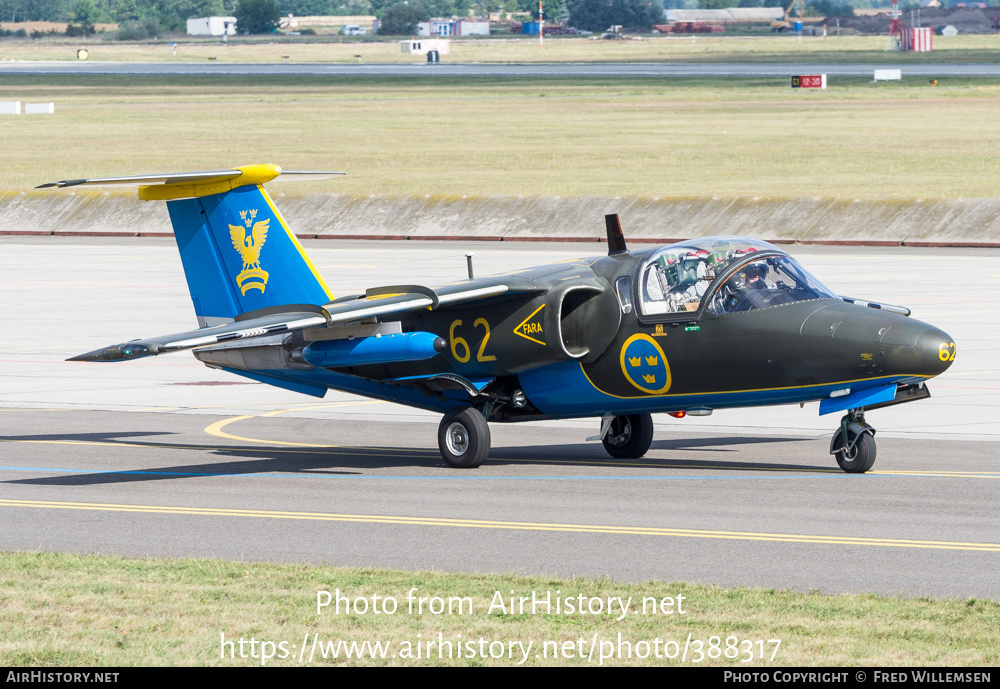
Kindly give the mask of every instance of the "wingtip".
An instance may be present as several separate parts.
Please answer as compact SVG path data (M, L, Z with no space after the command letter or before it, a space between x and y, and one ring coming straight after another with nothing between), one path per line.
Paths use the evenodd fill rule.
M134 341L131 342L113 345L95 350L69 358L65 361L108 362L123 361L147 356L157 353L149 346Z
M108 359L100 357L106 352L107 347L102 349L96 350L82 354L66 359L67 362L75 362L79 361L92 362L106 360Z
M36 189L47 188L61 188L75 186L84 184L89 180L85 179L74 179L70 180L63 180L55 182L47 183L35 187Z

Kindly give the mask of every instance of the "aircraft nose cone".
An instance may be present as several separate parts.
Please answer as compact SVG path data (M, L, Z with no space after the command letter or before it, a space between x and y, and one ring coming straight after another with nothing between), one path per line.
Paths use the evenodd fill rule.
M918 368L921 375L936 376L948 369L955 358L956 352L956 346L954 340L946 333L938 328L928 327L919 334L913 347Z

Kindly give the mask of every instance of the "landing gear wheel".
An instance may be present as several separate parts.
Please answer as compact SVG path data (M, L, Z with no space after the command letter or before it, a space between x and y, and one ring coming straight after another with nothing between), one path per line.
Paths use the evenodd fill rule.
M853 430L848 430L848 441L854 444L848 452L841 450L835 453L836 460L841 469L848 473L865 473L872 467L876 458L876 442L870 433L864 432L858 438ZM835 446L843 447L841 440L842 431L838 430L835 434L834 439Z
M615 417L612 421L609 430L602 440L605 450L613 457L620 459L635 459L644 456L651 444L653 436L653 422L650 413Z
M454 468L474 468L480 466L487 458L491 445L491 434L486 420L478 410L469 406L451 410L445 414L439 426L438 435L439 448L445 463Z

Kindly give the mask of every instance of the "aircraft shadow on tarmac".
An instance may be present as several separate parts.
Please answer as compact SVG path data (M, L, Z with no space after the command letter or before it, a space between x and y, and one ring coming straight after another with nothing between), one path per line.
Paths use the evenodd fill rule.
M778 437L702 436L704 437L675 438L653 441L649 454L639 459L619 460L608 457L599 443L552 445L530 445L518 447L494 447L487 462L494 465L526 463L568 465L577 462L584 466L626 466L632 468L667 469L678 468L712 470L745 470L773 471L777 469L788 471L824 471L837 468L822 465L822 458L815 464L795 464L760 460L774 455L772 450L760 450L761 445L814 442L813 438L789 437ZM696 459L675 456L680 453L749 453L753 459L746 461L705 456ZM665 451L674 455L662 456L658 451ZM814 450L806 450L807 456L813 456Z
M8 436L2 439L10 441L69 443L98 443L143 451L184 451L210 454L219 460L193 464L107 469L78 468L61 475L10 480L9 484L82 486L217 476L338 476L363 476L366 471L387 468L438 468L444 465L436 450L426 448L346 447L315 448L306 450L260 446L216 446L184 443L138 442L139 437L175 435L169 432L130 431ZM495 447L485 467L535 466L626 467L631 469L668 470L677 468L719 471L731 470L771 472L776 470L814 472L835 469L817 462L811 465L773 462L647 456L638 460L615 460L605 454L601 444L580 444ZM756 459L766 452L752 451L763 445L814 442L809 438L781 437L726 437L675 438L653 442L653 451L727 453L747 451ZM465 472L449 469L458 479ZM479 472L469 472L470 479Z

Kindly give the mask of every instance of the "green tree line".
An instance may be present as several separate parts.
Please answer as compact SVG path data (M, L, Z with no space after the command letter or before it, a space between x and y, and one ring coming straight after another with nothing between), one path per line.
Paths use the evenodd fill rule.
M235 3L231 0L0 0L0 21L39 21L70 22L89 24L105 22L114 23L133 21L154 20L166 30L185 30L187 18L232 14Z
M27 21L80 21L83 16L94 22L111 22L120 23L125 21L155 19L166 29L175 30L183 29L186 19L196 17L237 15L238 0L0 0L0 21L8 22ZM275 0L281 16L292 14L296 16L325 15L373 15L381 18L391 6L402 3L397 0ZM503 9L511 12L537 10L537 0L413 0L409 3L430 16L465 16L471 8L478 14ZM550 0L553 11L560 3ZM244 5L256 5L256 2L245 0Z
M119 22L156 18L166 29L181 29L188 18L211 16L226 16L236 14L239 3L235 0L0 0L0 21L9 22L32 21L79 21L84 17L94 22ZM320 15L381 15L398 0L276 0L281 16L292 14L297 16ZM471 7L497 9L503 4L492 0L429 0L413 1L436 16L465 15ZM506 6L512 10L519 10L521 5L527 7L538 0L506 0ZM257 5L253 0L245 0L244 5Z

